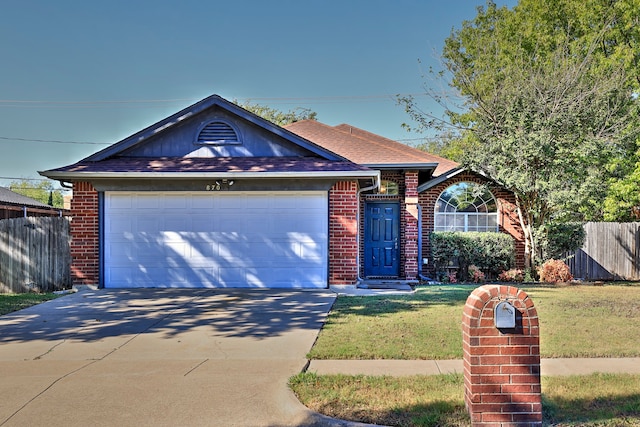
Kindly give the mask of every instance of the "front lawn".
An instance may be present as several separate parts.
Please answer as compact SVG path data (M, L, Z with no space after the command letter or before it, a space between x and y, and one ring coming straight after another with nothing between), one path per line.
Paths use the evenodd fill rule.
M312 373L302 373L290 379L290 386L304 405L317 412L340 419L393 426L467 426L471 423L464 405L464 387L462 374L402 377L377 377L334 375L319 376ZM640 425L640 375L629 375L593 374L584 376L542 377L542 392L544 425L553 426L631 427Z
M419 288L414 295L369 297L338 297L325 325L308 357L314 359L462 359L461 321L463 307L468 296L477 286L457 285L436 285ZM607 284L602 286L584 285L563 286L541 285L520 286L531 297L537 309L540 323L541 357L640 357L640 343L635 339L640 321L640 284Z
M0 294L0 316L11 312L16 311L47 301L54 299L61 295L50 293L43 294L29 293L23 294Z

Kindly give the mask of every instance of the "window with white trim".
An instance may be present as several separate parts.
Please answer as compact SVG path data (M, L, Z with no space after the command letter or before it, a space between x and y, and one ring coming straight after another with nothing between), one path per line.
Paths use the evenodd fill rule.
M445 189L440 195L435 206L434 220L435 224L434 231L487 232L498 232L498 220L497 203L493 195L486 186L470 182L459 182Z

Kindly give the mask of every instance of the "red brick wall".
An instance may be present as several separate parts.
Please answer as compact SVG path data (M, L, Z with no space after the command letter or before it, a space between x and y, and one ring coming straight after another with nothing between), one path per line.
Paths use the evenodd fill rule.
M482 176L471 173L463 173L452 178L420 194L420 203L423 209L422 214L423 227L422 246L422 251L423 257L431 258L431 247L429 238L429 234L434 230L434 214L436 201L442 192L448 187L456 183L464 181L469 182L473 182L481 184L490 183L490 189L497 201L498 205L499 230L514 237L516 244L516 268L524 268L524 237L519 222L516 209L515 199L512 193L492 183ZM423 267L427 275L433 276L435 273L433 264L429 258L429 264Z
M343 181L335 184L329 192L329 284L355 284L358 277L357 257L358 253L358 227L357 214L358 210L357 181Z
M413 279L417 278L418 272L418 213L417 204L419 197L417 189L418 185L418 171L407 171L405 174L405 202L402 208L404 219L404 237L402 241L403 253L403 274L406 279Z
M507 286L487 285L478 288L471 293L466 302L462 321L465 404L470 415L473 426L522 426L533 427L542 425L542 414L540 373L539 321L536 308L526 293L515 287ZM508 301L516 311L516 328L502 330L495 327L494 307L502 301Z
M71 234L71 255L72 259L71 272L73 284L78 285L86 284L99 285L99 224L98 217L99 213L98 198L98 193L90 183L84 182L76 182L73 186L73 197L71 201L71 212L72 218L70 230Z

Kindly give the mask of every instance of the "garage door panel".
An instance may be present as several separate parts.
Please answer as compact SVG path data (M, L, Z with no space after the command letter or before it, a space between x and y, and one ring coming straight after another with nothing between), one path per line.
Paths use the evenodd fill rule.
M327 257L328 221L326 192L290 193L163 193L107 192L105 196L105 287L327 287Z

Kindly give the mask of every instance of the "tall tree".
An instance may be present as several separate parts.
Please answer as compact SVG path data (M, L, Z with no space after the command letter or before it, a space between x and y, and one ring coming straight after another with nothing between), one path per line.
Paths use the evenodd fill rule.
M235 100L233 102L245 109L271 122L280 126L284 126L288 124L303 120L317 120L317 113L307 108L298 107L292 110L285 112L268 106L246 102L241 103Z
M525 248L528 267L536 264L536 232L553 220L598 218L602 216L602 206L607 190L607 171L612 159L626 156L637 138L637 100L632 96L636 80L630 77L634 61L620 59L623 55L605 53L604 48L610 45L611 26L619 25L608 8L596 8L595 4L618 3L614 0L563 1L523 0L512 10L497 7L492 1L480 8L474 20L467 21L446 40L442 56L444 69L462 102L456 106L433 92L428 92L445 107L446 117L443 121L425 114L411 98L403 100L408 113L423 127L457 129L469 144L462 161L465 166L490 177L514 191L521 225L525 235ZM638 0L620 0L621 4Z
M63 194L61 190L55 189L53 184L51 181L41 180L36 181L28 180L19 180L10 183L9 189L14 192L25 196L57 208L63 208L64 206Z

